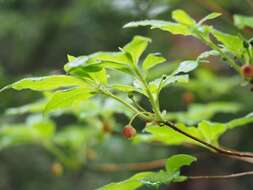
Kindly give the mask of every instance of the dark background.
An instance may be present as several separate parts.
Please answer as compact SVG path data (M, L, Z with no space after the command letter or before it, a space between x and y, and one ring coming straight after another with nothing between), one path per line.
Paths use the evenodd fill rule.
M215 27L229 33L237 34L238 30L233 25L232 14L252 15L253 1L241 0L152 0L37 0L0 0L0 87L27 76L40 76L57 73L63 73L62 67L66 62L66 54L76 55L74 56L89 54L100 50L113 51L130 40L134 34L145 35L151 37L153 41L151 49L161 52L168 60L196 58L199 53L206 49L204 45L189 37L172 36L167 33L155 30L150 30L146 28L136 29L122 29L123 25L130 21L150 18L169 20L171 10L179 8L184 9L192 15L195 19L199 19L211 12L222 12L223 16L213 22ZM84 190L94 189L109 182L122 180L134 173L129 172L107 173L94 171L85 166L78 171L66 171L62 177L54 177L49 170L51 162L55 159L41 148L33 145L24 145L0 151L0 190L41 190L46 189L51 190L56 189L63 190L67 189ZM180 152L195 153L201 160L191 168L191 174L221 174L252 169L252 165L231 160L218 156L199 148L192 149L173 147L164 147L148 145L134 145L118 137L102 144L97 154L109 162L121 162L142 161L167 157L167 155ZM191 181L162 188L166 189L189 189L193 190L214 189L246 190L253 189L252 177L243 178L225 181ZM40 97L37 93L27 92L8 91L0 94L0 122L5 122L4 109L17 106L34 101ZM246 151L252 151L252 131L251 126L229 132L222 140L226 146ZM239 87L225 96L216 99L234 101L235 97L246 105L243 113L252 110L252 96L247 89ZM177 89L170 92L170 98L162 96L162 105L173 111L182 110L186 108L177 97L183 90ZM232 76L233 74L226 66L214 63L210 68L216 71L218 75ZM213 119L225 121L237 116L225 115L220 115ZM247 37L253 34L249 29L241 32ZM205 103L209 101L200 98L199 101ZM117 147L111 146L117 144ZM185 172L189 172L186 168Z

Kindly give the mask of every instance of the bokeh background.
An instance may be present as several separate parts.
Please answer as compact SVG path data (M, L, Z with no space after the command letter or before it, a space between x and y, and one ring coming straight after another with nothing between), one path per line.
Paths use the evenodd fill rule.
M184 9L192 15L195 19L199 19L211 12L220 12L224 15L211 23L217 28L229 33L239 33L238 29L233 26L232 14L252 15L253 1L247 0L129 0L0 0L0 87L24 77L63 73L62 67L67 61L65 55L69 54L77 56L103 50L112 51L129 41L136 34L144 35L152 38L153 42L149 50L159 51L171 62L178 60L195 58L201 52L207 49L204 45L191 37L173 36L167 33L155 30L150 30L146 28L136 29L122 29L123 24L133 20L150 19L161 19L166 20L170 19L170 11L179 8ZM132 171L107 172L95 170L89 167L89 162L79 169L74 171L65 169L64 174L56 177L51 173L51 165L56 159L41 147L36 145L22 145L5 149L0 152L0 190L7 190L67 190L71 189L80 190L88 190L95 189L107 183L124 179L132 175ZM96 162L115 163L138 162L164 158L175 153L192 153L198 156L200 161L192 167L190 171L184 170L193 174L221 174L239 171L250 170L252 165L214 155L200 148L168 147L153 145L134 145L118 136L104 141L96 149ZM214 101L233 101L240 102L244 108L236 114L215 114L213 121L226 121L252 111L253 103L252 93L246 88L238 84L231 87L229 91L212 96L207 92L193 92L196 101L205 104ZM166 189L203 190L214 189L246 190L253 189L252 177L246 177L225 181L192 181L161 188ZM0 123L13 122L22 122L26 116L21 114L15 117L5 116L5 109L20 106L34 101L40 98L40 94L28 91L23 92L9 91L0 94ZM252 137L253 130L249 126L244 128L231 131L222 138L223 145L245 151L252 151L253 144ZM187 106L181 99L182 95L188 90L184 88L172 88L163 92L161 97L162 107L172 111L179 111L186 110ZM234 77L233 72L219 60L214 59L212 63L204 67L219 77L217 85ZM72 115L65 115L60 118L60 125L74 120ZM252 36L253 32L248 29L240 32L247 37ZM118 123L122 126L127 122L119 116ZM202 91L209 90L204 86Z

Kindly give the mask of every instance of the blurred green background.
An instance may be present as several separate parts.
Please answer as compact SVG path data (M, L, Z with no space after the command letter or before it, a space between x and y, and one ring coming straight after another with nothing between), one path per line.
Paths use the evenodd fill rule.
M63 73L62 67L67 61L65 55L69 54L77 56L103 50L112 51L129 41L136 34L144 35L152 38L153 42L149 51L160 51L169 61L194 58L207 48L195 39L179 36L172 36L161 31L145 29L122 29L123 24L133 20L150 19L158 19L169 20L171 11L178 8L184 9L192 15L195 19L199 19L211 12L222 12L223 16L212 23L217 28L229 33L239 33L233 25L232 14L252 15L253 1L247 0L129 0L0 0L0 87L27 76L41 76L49 74ZM134 172L105 172L95 170L89 166L89 162L77 171L65 169L64 175L56 177L52 174L51 168L55 158L39 146L33 145L22 145L0 151L0 190L51 190L55 189L64 190L73 189L78 190L87 190L94 189L112 181L118 181L130 176ZM200 158L200 162L193 167L191 172L195 174L219 174L250 169L251 165L231 160L221 157L216 157L200 148L189 149L184 147L166 147L154 145L134 145L118 136L104 140L96 148L96 162L113 163L138 162L164 158L174 153L194 153ZM164 91L161 96L162 107L172 111L183 111L187 109L187 105L183 102L181 97L188 91L193 91L195 102L206 104L213 101L225 101L240 102L244 108L236 114L215 114L213 121L225 121L250 112L253 106L252 95L248 89L240 86L237 82L234 86L226 80L233 78L233 74L227 66L220 64L221 60L213 60L212 64L205 65L204 68L209 70L220 78L214 77L218 82L209 86L209 82L204 83L202 92L192 90L184 87L178 88L169 88ZM26 115L20 115L16 117L5 116L6 108L21 106L39 99L41 95L27 91L21 92L9 91L0 94L0 123L8 123L21 122L25 120ZM253 189L253 183L250 177L225 181L199 182L191 181L166 187L162 189L189 189L193 190L214 189L246 190ZM249 126L229 133L222 139L224 145L245 151L253 151L252 130ZM60 127L66 122L75 122L74 116L66 114L55 120ZM211 94L212 90L223 89L223 87L216 87L222 81L227 82L231 88L223 93ZM126 125L126 118L118 116L118 125ZM246 30L241 32L246 36L252 36L252 31Z

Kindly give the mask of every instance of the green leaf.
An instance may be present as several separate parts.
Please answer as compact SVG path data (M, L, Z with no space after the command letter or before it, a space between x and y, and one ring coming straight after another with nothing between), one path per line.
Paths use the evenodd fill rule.
M101 188L98 189L101 190L134 190L138 189L142 186L144 185L148 187L159 188L160 185L165 184L169 184L172 182L180 182L184 181L188 178L184 176L180 176L180 168L183 166L189 165L194 161L196 161L196 158L189 155L181 154L177 155L175 155L169 158L166 163L166 171L162 170L158 172L142 172L137 174L126 180L116 183L112 183L105 186Z
M73 60L72 58L64 67L64 70L69 73L75 75L87 77L89 77L89 74L99 72L104 68L107 69L114 69L130 74L132 74L130 70L129 65L131 61L125 52L99 52L84 56L80 56Z
M94 55L94 58L101 61L106 62L118 63L123 65L127 65L129 64L131 60L128 57L124 52L99 52Z
M235 119L231 121L226 124L227 126L227 128L232 129L236 127L238 127L246 125L246 124L253 123L253 115L247 115L247 116Z
M253 28L253 16L236 15L235 15L234 16L234 22L235 26L236 26L240 29L244 29L242 28L248 27Z
M212 34L214 35L216 39L222 43L227 50L235 54L236 55L240 56L242 54L243 48L243 42L241 38L237 36L229 34L224 33L216 30L213 30Z
M167 60L163 57L156 54L149 54L145 59L142 66L143 70L148 70L157 65L166 61Z
M179 83L187 83L189 80L189 75L169 75L169 77L168 75L164 81L163 77L156 79L150 82L149 83L149 87L153 93L156 93L163 88L167 86L178 82Z
M113 86L112 84L112 88L116 90L118 90L124 92L132 92L136 90L133 86L125 85L118 84L114 84Z
M203 138L205 141L206 142L214 145L217 146L219 145L218 141L220 136L224 133L227 129L226 125L219 123L212 123L207 121L203 121L199 123L198 128L199 132L203 135Z
M179 23L169 22L158 20L145 20L141 21L134 21L129 23L124 26L124 28L132 27L145 26L151 26L151 29L156 29L156 28L160 29L164 31L167 31L175 35L193 35L193 34L190 28L187 26Z
M250 117L245 116L247 117L238 118L226 123L221 123L205 121L200 122L197 127L188 127L181 123L177 124L177 127L183 131L199 139L219 147L219 140L220 136L224 134L227 130L232 129L236 127L245 126L246 124L253 123L253 116L248 116ZM138 143L139 142L159 142L164 143L170 145L178 145L183 143L187 143L196 144L200 146L205 146L188 137L166 126L162 127L151 125L145 127L145 131L151 134L143 135L138 135L134 138L134 142Z
M144 184L148 186L152 186L158 188L160 187L158 186L165 184L167 185L171 183L178 175L178 173L169 173L164 171L160 171L160 172L155 173L147 176L141 179L140 181Z
M49 101L45 108L45 113L47 113L53 110L63 108L71 107L73 104L78 103L83 100L85 100L94 95L92 94L91 93L91 89L87 88L71 88L73 89L69 89L55 92Z
M179 23L187 25L192 26L196 24L195 20L191 17L184 11L180 9L176 10L175 9L172 13L172 18Z
M214 19L222 15L223 14L216 12L212 12L214 13L209 14L203 18L198 22L198 24L202 24L207 21L210 20Z
M220 54L218 51L214 50L208 50L210 51L206 51L202 53L198 56L197 60L203 60L209 58L211 56L219 56Z
M102 84L107 84L108 82L108 76L106 71L103 67L103 69L99 70L101 71L89 73L89 76L95 81L97 82L95 83Z
M67 54L67 58L68 62L74 61L76 58L77 57Z
M190 166L193 161L197 161L196 157L191 156L186 154L178 154L173 156L168 159L167 159L165 167L167 172L171 174L175 173L180 171L181 167L186 166Z
M72 126L68 126L68 127L56 133L56 134L53 139L54 143L55 143L59 146L66 147L69 149L77 151L81 149L81 148L84 149L88 142L91 138L94 138L94 135L97 133L95 128L83 127Z
M179 66L173 73L173 75L175 75L179 73L187 73L191 71L192 71L197 68L199 63L197 61L193 60L189 60L181 62Z
M46 102L45 100L39 100L39 101L32 103L27 104L19 107L11 108L7 109L5 113L8 115L21 114L27 113L31 113L42 112L44 109Z
M212 102L214 103L202 104L191 104L186 112L177 112L167 113L167 120L175 120L175 121L184 123L188 125L193 125L203 120L207 120L212 118L215 114L220 113L235 113L240 110L241 107L240 104L231 102Z
M52 90L60 88L68 87L81 86L86 86L86 83L80 79L71 76L63 75L51 75L53 76L38 77L26 78L7 86L1 90L4 90L8 88L12 88L18 90L29 89L37 91L45 91Z
M3 125L0 129L0 149L6 148L12 146L26 144L39 144L45 142L46 142L52 138L55 132L55 128L54 124L50 121L45 120L43 121L36 122L32 124L21 124Z
M169 24L171 24L171 22L164 21L160 20L144 20L140 21L133 21L128 23L123 26L123 28L139 27L140 26L151 26L153 28L159 28L165 26Z
M148 45L151 41L151 40L152 39L141 36L135 36L130 42L123 47L123 50L128 53L131 57L133 61L134 64L137 64L141 55L142 55L144 51Z
M98 189L101 190L131 190L135 190L144 185L143 184L141 181L142 178L149 176L153 174L153 172L142 172L140 173L139 173L126 180L116 183L111 183L101 188Z

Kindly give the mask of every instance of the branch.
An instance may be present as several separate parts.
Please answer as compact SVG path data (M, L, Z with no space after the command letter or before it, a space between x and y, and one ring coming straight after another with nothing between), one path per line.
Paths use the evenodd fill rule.
M222 175L206 176L188 176L187 178L190 180L215 180L222 179L220 180L225 179L230 179L238 177L253 175L253 171L249 171L247 172L243 172L237 173L226 175Z
M220 154L235 158L242 158L240 157L247 158L253 158L253 153L241 152L229 150L225 149L226 148L217 147L202 140L180 129L173 123L168 121L164 122L160 122L160 125L165 125L182 134L190 138L203 145L204 145L209 148L215 151Z
M138 171L149 170L163 167L165 163L166 159L162 159L160 160L156 160L148 162L133 163L123 164L103 164L95 165L95 167L94 168L100 171L107 172L115 172L128 170L129 171Z

